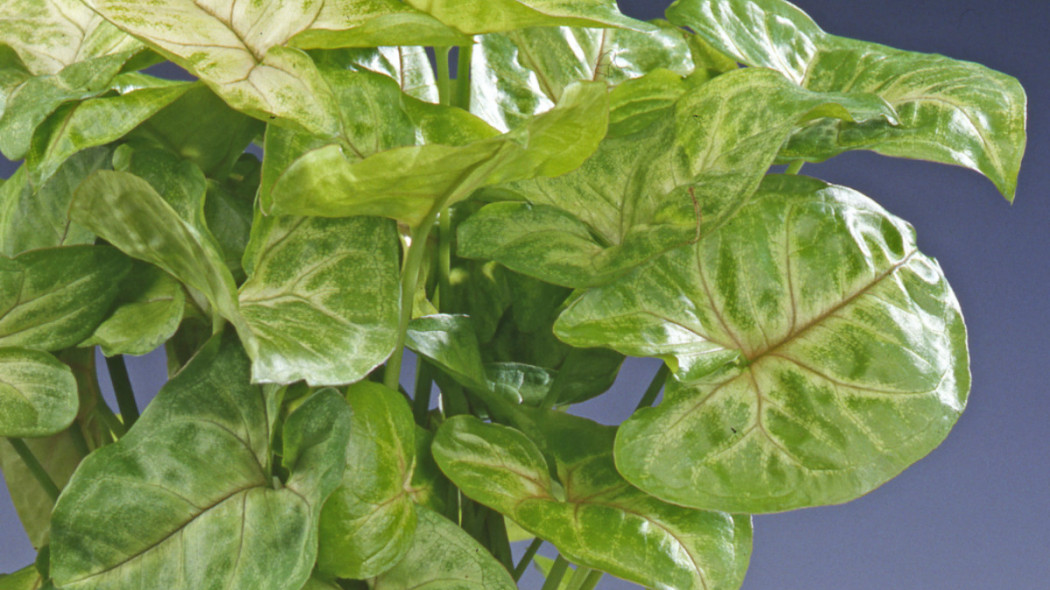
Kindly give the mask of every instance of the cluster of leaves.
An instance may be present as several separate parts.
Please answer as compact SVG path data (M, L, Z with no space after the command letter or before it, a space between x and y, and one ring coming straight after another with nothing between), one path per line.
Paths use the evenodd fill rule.
M1025 96L1017 81L981 66L829 35L783 0L677 0L663 22L643 23L620 15L613 0L413 0L205 3L194 0L0 0L0 151L25 163L0 189L0 437L0 462L26 530L41 553L37 564L0 579L0 588L512 589L542 541L558 548L544 588L588 589L605 573L654 588L729 589L741 586L751 549L751 514L849 501L886 481L939 445L965 406L969 383L965 330L956 300L935 261L917 251L911 228L856 191L792 174L770 174L771 165L819 161L856 148L965 166L986 175L1012 200L1025 134ZM563 411L608 390L626 355L661 358L664 365L629 420L614 428ZM121 359L164 345L172 378L139 418ZM92 349L105 353L121 403L119 418L99 397ZM199 78L194 82L165 81L141 70L167 58ZM398 386L405 347L420 358L412 396ZM534 538L524 559L512 561L509 538ZM449 76L450 47L456 47L457 76Z

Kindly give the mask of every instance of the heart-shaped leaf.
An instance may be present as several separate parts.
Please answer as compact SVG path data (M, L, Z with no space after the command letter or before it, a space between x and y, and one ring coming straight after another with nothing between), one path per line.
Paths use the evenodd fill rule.
M924 159L963 166L986 175L1010 201L1015 193L1017 175L1025 145L1026 97L1021 85L1014 78L979 65L937 55L903 51L876 44L826 34L802 10L783 0L677 0L666 12L671 22L692 28L716 48L746 64L776 69L804 87L819 92L874 93L887 101L898 112L900 124L894 127L875 120L864 125L840 121L818 121L791 141L783 157L819 161L850 149L870 149L887 155Z
M475 540L460 527L429 509L419 507L416 531L406 556L391 569L371 581L371 590L410 590L420 588L431 590L514 590L518 588L507 571Z
M76 416L78 408L77 385L70 369L48 353L16 348L0 348L0 424L0 437L41 437L51 435L64 430Z
M348 464L341 483L325 503L320 522L318 565L319 571L351 579L370 578L389 570L408 553L416 530L417 512L410 490L416 459L414 425L410 408L401 395L377 383L363 381L350 387L346 397L352 411L351 432L348 448Z
M560 337L577 346L606 345L632 356L657 356L668 362L679 378L669 383L660 407L639 411L621 426L616 445L617 467L631 483L656 496L678 504L736 512L768 512L848 501L877 487L941 443L965 405L969 382L965 334L957 302L936 263L916 250L912 229L857 192L801 177L772 176L735 217L693 246L679 248L618 282L586 293L566 310L554 328Z
M336 385L359 381L389 356L396 344L399 313L397 298L383 295L399 292L399 252L396 225L390 220L372 217L335 218L295 217L259 218L254 223L248 249L250 274L239 293L240 312L256 343L250 352L253 358L253 378L258 382L290 383L304 378L310 384Z
M783 143L802 122L818 117L837 117L854 120L893 117L892 110L877 98L816 93L801 89L778 73L762 69L746 69L723 74L686 95L658 121L636 134L606 139L595 154L576 171L559 177L527 180L505 187L521 200L489 204L458 228L458 254L465 257L494 259L515 270L560 285L583 287L603 284L671 248L693 240L728 217L753 193Z
M244 588L283 589L305 585L315 562L317 518L324 500L338 481L344 467L349 411L337 392L325 389L307 400L286 420L284 462L289 474L284 486L271 474L271 406L261 387L249 385L250 364L233 334L217 335L154 399L131 430L116 443L102 448L86 458L59 498L52 518L51 573L57 585L66 588L121 588L150 579L150 584L171 588Z
M14 258L0 257L0 347L19 347L43 350L57 350L75 345L91 334L110 309L116 296L121 280L130 269L130 260L110 247L81 245L39 249L26 252Z
M615 429L560 412L522 411L551 456L560 485L553 483L548 464L540 448L522 432L505 426L484 423L471 416L455 416L443 424L435 438L434 455L444 472L464 493L514 519L519 525L554 544L569 560L651 587L694 589L739 588L749 559L751 540L750 518L679 507L656 500L628 484L615 470L612 452Z

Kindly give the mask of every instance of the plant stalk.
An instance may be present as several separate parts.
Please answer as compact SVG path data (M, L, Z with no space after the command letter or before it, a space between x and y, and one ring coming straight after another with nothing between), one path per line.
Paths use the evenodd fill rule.
M659 368L636 407L636 410L646 407L651 407L655 401L659 393L665 384L669 373L669 367L664 363Z
M522 576L544 541L541 537L535 537L526 549L526 550L521 559L513 570L512 575L515 582L519 581Z
M431 372L431 368L424 358L420 357L417 359L416 380L413 395L413 416L416 423L421 426L426 427L427 417L429 410L431 395L431 385L433 381Z
M408 325L411 319L420 269L426 248L426 243L438 211L434 211L425 218L418 227L412 229L410 236L410 241L401 275L401 289L400 314L397 338L394 351L387 363L384 374L384 385L395 391L399 390L400 374Z
M106 362L112 384L125 428L131 428L140 415L136 402L126 366L122 354L106 358Z
M18 438L8 438L7 440L13 447L33 476L41 486L52 502L56 502L60 494L60 490L53 480L22 439Z
M113 440L118 440L126 433L126 429L124 425L103 399L99 398L96 408L96 412L102 422L108 430Z
M471 80L470 76L473 44L473 39L472 37L470 43L459 47L458 53L456 81L454 99L454 105L465 110L469 111L470 107L470 100Z
M439 95L439 104L447 106L451 105L451 90L449 64L450 51L451 47L436 47L435 52L437 71L437 83Z
M69 429L69 434L73 444L82 458L86 456L91 452L79 420L74 420Z
M441 210L439 218L438 249L439 277L439 295L438 306L440 311L445 312L451 311L453 307L451 284L451 234L452 230L451 217L451 208L446 207Z
M791 162L785 171L785 174L792 175L797 175L806 162L800 159Z
M563 556L559 554L554 563L541 589L542 590L557 590L560 586L562 580L568 568L568 562Z

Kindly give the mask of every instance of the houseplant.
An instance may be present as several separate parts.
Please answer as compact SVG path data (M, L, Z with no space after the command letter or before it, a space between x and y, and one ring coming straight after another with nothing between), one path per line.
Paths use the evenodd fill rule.
M483 578L480 588L509 585L503 514L556 545L578 568L571 584L584 588L602 570L649 585L734 587L743 575L751 535L745 514L845 501L881 483L940 442L966 400L965 342L956 304L935 263L915 252L908 228L857 193L808 179L764 176L771 162L817 160L854 147L963 164L984 172L1011 198L1023 141L1023 94L1012 80L979 67L826 36L787 4L770 2L680 2L667 15L700 35L628 21L596 2L541 12L394 5L372 17L264 15L266 26L234 20L247 49L184 47L191 35L224 27L161 11L145 19L111 2L92 7L211 84L169 84L133 72L158 58L79 6L96 58L54 75L21 36L7 40L7 149L28 154L22 174L5 183L8 294L24 284L51 299L43 310L14 301L5 313L6 375L25 375L28 404L12 405L4 434L64 446L70 471L81 451L121 437L83 462L52 515L29 523L53 538L49 572L61 586L178 585L167 568L191 565L189 587L300 587L318 559L313 584L378 576L378 587L399 587L439 566ZM137 411L126 403L123 424L99 406L79 345L100 344L109 355L135 354L167 341L175 379L136 426L120 436ZM673 373L665 402L613 430L549 410L601 393L619 366L620 353L664 358ZM413 43L447 46L495 29L457 57L474 74L449 83L442 58L435 81L420 49L344 50L343 45ZM402 342L427 359L417 390L441 387L442 413L430 414L393 393ZM619 30L511 29L545 24L617 25ZM177 541L201 551L184 565L169 547ZM263 162L239 154L262 133ZM474 558L472 538L486 545L495 558ZM737 71L725 53L744 63L774 68ZM434 513L450 516L472 535L467 538ZM174 39L150 27L184 25ZM247 542L247 567L233 559ZM567 563L554 563L552 588Z

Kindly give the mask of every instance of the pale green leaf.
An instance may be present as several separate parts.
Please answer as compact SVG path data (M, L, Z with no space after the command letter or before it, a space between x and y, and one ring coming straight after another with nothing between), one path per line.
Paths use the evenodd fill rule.
M44 582L36 568L35 565L30 565L17 571L7 574L0 574L0 590L40 590Z
M67 213L74 190L85 177L95 170L109 168L113 150L100 147L82 151L69 158L43 186L35 187L29 181L27 170L23 164L0 188L0 252L9 256L33 249L65 245L92 244L95 238L94 234L69 219Z
M343 578L360 579L373 577L387 571L403 558L409 549L416 529L417 518L416 507L409 492L416 459L414 425L410 408L402 395L377 383L363 381L350 387L346 397L352 411L351 432L347 452L348 459L342 482L325 503L320 522L318 570Z
M486 424L473 417L459 416L449 419L439 430L433 447L436 460L453 482L472 498L512 518L525 529L553 543L564 556L575 563L651 587L693 589L739 588L750 556L751 530L749 517L696 510L664 503L629 485L616 471L612 455L615 428L557 412L523 409L524 422L535 438L544 441L542 450L524 433L506 426ZM558 479L557 485L551 478L551 466ZM544 452L555 461L549 467Z
M562 174L573 169L590 155L605 131L607 120L606 95L602 85L591 83L572 86L557 107L507 134L460 145L427 144L409 146L382 151L362 160L338 146L330 145L314 150L293 163L274 183L269 203L263 197L262 206L270 213L331 216L374 215L389 217L417 225L436 209L466 199L478 187L519 179ZM264 192L267 183L264 173Z
M288 383L303 379L312 384L336 385L359 381L388 357L396 345L399 313L396 294L399 290L399 251L395 223L385 219L365 217L327 219L307 217L269 217L256 220L249 247L251 273L239 292L240 312L258 345L252 351L254 381Z
M301 435L291 448L292 471L283 487L270 470L270 420L267 399L261 387L249 385L250 363L232 333L214 337L176 377L168 382L124 438L93 453L81 465L59 499L52 518L51 573L57 585L66 588L128 588L148 579L151 586L202 589L272 589L301 588L310 576L316 553L316 521L327 489L341 474L347 432L345 403L342 417L326 408L334 393L321 394L319 407L309 402L289 418Z
M84 347L100 346L104 356L125 355L144 355L163 345L178 330L186 303L185 293L181 285L167 273L150 264L136 263L121 286L121 294L113 313L97 327L89 338L79 345Z
M614 27L635 28L645 24L627 17L619 11L615 0L490 0L486 2L463 2L455 0L406 0L407 4L432 15L452 27L467 34L477 34L512 30L524 28L566 25L571 26Z
M738 215L694 245L680 248L614 284L587 292L567 309L554 328L560 337L577 346L609 346L629 355L661 357L679 377L669 383L661 406L640 411L623 424L617 438L617 467L632 484L673 503L734 512L769 512L848 501L877 487L939 445L965 406L969 382L965 334L957 302L935 261L917 252L911 228L859 193L803 177L772 176Z
M193 85L184 83L179 84L163 83L155 87L138 88L113 96L105 96L63 105L52 114L35 130L26 159L32 181L39 184L49 178L65 160L77 152L88 148L107 144L122 137L141 123L183 95Z
M406 335L406 346L418 354L424 356L459 382L471 388L484 391L488 390L489 386L476 335L468 316L441 314L416 318L410 322Z
M819 161L850 149L870 149L887 155L923 159L963 166L984 174L1012 201L1025 142L1026 95L1016 79L983 66L938 55L904 51L880 45L827 34L797 7L783 0L679 0L668 9L668 17L677 24L692 28L718 49L747 64L777 69L805 88L823 92L874 93L890 103L899 115L899 126L875 121L861 125L838 121L820 121L792 140L783 157Z
M303 48L371 47L407 45L432 46L445 46L460 45L469 42L469 38L430 15L414 8L408 3L397 0L369 0L365 2L323 2L308 28L297 33L291 40L292 45Z
M40 437L52 435L66 429L76 416L78 408L77 385L70 369L48 353L17 348L0 348L0 437Z
M559 285L582 287L604 284L671 248L690 242L731 216L751 196L785 140L801 123L819 116L859 120L893 117L893 111L876 97L816 93L801 89L776 72L762 69L746 69L723 74L686 95L649 126L635 134L606 139L580 169L559 177L526 180L503 187L521 201L489 204L458 228L458 254L465 257L494 259L516 271Z
M130 269L130 260L110 247L81 245L39 249L26 252L14 258L0 257L0 347L19 347L43 350L57 350L75 345L91 334L108 313L117 294L121 279Z
M371 581L371 590L411 590L421 588L429 590L513 590L517 587L507 571L472 537L452 522L426 508L418 507L418 525L407 554L396 566Z
M385 75L395 80L405 94L426 102L436 103L440 100L434 70L424 47L418 46L383 46L381 47L354 48L326 51L310 52L319 66L340 69L365 70Z

